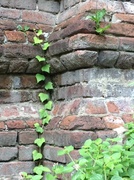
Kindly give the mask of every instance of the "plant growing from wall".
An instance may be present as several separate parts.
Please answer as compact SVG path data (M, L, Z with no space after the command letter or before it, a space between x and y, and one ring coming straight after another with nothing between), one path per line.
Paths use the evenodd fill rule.
M49 91L53 90L53 86L52 82L47 80L47 76L50 72L50 64L48 63L47 62L45 57L42 57L38 55L37 54L36 59L42 64L41 71L43 73L40 73L36 74L36 77L37 83L44 83L44 89L45 93L43 92L39 93L39 97L40 101L45 105L39 111L40 118L42 119L42 124L36 123L34 125L36 133L37 131L38 137L39 138L35 139L34 143L37 147L37 149L32 152L33 157L33 161L37 162L36 163L36 165L33 170L34 174L35 175L30 175L25 172L22 173L22 177L25 179L36 180L41 180L43 177L44 172L51 172L49 168L43 165L43 147L45 143L45 138L41 136L44 131L44 126L50 122L51 117L49 113L49 111L51 111L53 103L50 99ZM34 38L34 45L40 45L44 51L46 51L50 45L49 43L40 38L43 34L42 30L35 31L36 33L36 34Z
M103 27L100 26L101 21L103 20L106 14L106 10L104 9L100 9L102 10L98 10L95 14L91 16L87 16L86 19L90 19L95 22L95 31L99 34L101 35L104 34L105 31L109 28L110 28L110 24L107 25Z

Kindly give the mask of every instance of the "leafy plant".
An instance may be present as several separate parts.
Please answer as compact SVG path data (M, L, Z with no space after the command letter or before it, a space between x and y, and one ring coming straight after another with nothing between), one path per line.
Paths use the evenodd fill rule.
M30 29L29 26L25 25L23 28L21 25L18 25L17 28L18 31L26 32L27 31Z
M107 139L103 141L99 138L95 140L90 140L92 139L87 140L79 151L80 157L78 160L73 160L73 159L70 154L70 152L74 149L72 146L66 147L65 146L64 150L59 151L58 155L64 155L66 154L70 156L71 162L66 165L67 166L59 165L54 165L56 166L52 169L56 175L57 178L59 174L68 174L68 172L71 176L71 180L133 180L134 178L134 127L134 123L125 124L127 129L126 134L125 132L126 138L124 144L119 144L120 138Z
M90 19L95 22L95 26L96 24L95 28L97 33L101 35L109 28L110 28L110 24L107 25L103 27L100 26L100 23L105 16L106 14L106 10L104 9L100 10L98 10L95 14L95 15L85 17L87 18L85 19Z

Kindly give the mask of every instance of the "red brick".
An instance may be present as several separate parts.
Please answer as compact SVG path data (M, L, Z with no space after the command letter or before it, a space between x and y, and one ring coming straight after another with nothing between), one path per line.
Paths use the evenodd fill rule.
M118 128L122 126L124 126L124 121L119 117L114 116L110 115L105 117L104 116L103 120L105 124L108 129L113 129Z
M4 122L0 122L0 129L3 130L5 129L5 125ZM1 116L1 115L0 114L0 116Z
M45 126L46 131L47 130L50 130L59 129L59 125L61 120L61 117L53 117L48 124L48 125Z
M134 37L134 25L133 24L119 23L113 23L115 24L111 24L110 28L106 31L106 33L118 35L122 36L126 36L126 31L127 33L128 38L129 36L132 37Z
M41 136L45 137L47 145L48 144L50 144L58 146L63 146L61 147L72 145L76 148L80 148L87 139L95 139L97 138L97 134L96 136L95 132L89 131L73 131L57 130L53 131L52 130L48 131L45 131L43 135Z
M118 47L119 41L117 37L108 36L104 35L106 36L103 36L92 34L79 34L72 36L69 41L69 48L74 50L77 49L84 49L88 48L93 49L111 49L115 50L119 48Z
M89 114L106 114L107 113L105 105L103 101L95 100L97 101L86 100L85 102L84 100L84 105L86 105L86 113Z
M17 132L13 131L9 131L11 132L0 132L0 146L12 146L16 145L17 141Z
M37 123L42 124L42 120L37 120L39 119L35 120L26 120L27 127L30 128L34 128L34 124ZM30 114L31 114L31 113L30 112Z
M0 75L0 89L10 89L12 87L12 83L11 76L4 75ZM3 80L4 78L4 82Z
M123 119L125 123L134 122L134 119L133 114L123 114L122 116L122 120Z
M5 36L6 34L7 41L16 42L24 43L26 41L25 36L26 35L22 32L18 31L5 31Z
M25 121L21 120L9 120L4 124L6 124L8 129L24 129L26 125L25 126Z
M87 130L100 129L104 129L105 127L104 121L97 117L83 116L78 117L74 116L68 116L66 117L61 121L60 126L61 129L78 130L78 129L81 130Z
M28 61L25 60L27 59L21 58L16 59L19 61L14 60L12 61L11 61L9 66L8 73L25 73L25 72L27 69L28 65Z
M15 162L0 163L0 174L1 176L5 176L10 175L10 178L13 174L14 175L13 178L16 174L17 175L21 172L33 173L32 172L32 171L34 167L34 162L23 162L13 161Z
M15 20L20 18L21 16L21 11L19 10L14 9L2 8L1 6L0 16L4 18L15 19Z
M115 131L111 130L107 130L103 131L96 131L96 133L99 139L100 138L104 140L108 138L114 138L118 135L117 134Z
M0 22L0 29L5 30L12 30L16 29L16 25L15 22L14 22L11 20L5 20L1 19Z
M55 16L49 13L43 12L26 11L23 11L22 14L22 20L28 22L38 23L48 25L55 25Z
M114 22L112 23L121 22L134 23L134 19L133 21L134 18L134 15L130 14L127 14L115 13L112 18L112 22Z
M111 101L107 103L108 111L111 113L119 113L119 111L118 106L113 102Z
M37 149L38 148L34 145L29 145L27 146L20 146L18 147L19 153L18 157L20 161L28 161L33 159L32 154L33 150Z
M57 162L66 163L66 156L65 155L61 156L58 156L58 151L60 150L64 150L62 148L51 146L46 145L44 148L43 153L45 159L48 160Z
M31 88L29 89L39 88L39 85L37 85L37 81L36 80L35 75L24 75L20 77L21 84L21 88Z
M34 131L23 131L19 132L19 144L33 144L34 140L38 137L37 133Z
M19 112L16 106L11 106L13 107L7 107L2 111L1 115L7 117L7 118L12 116L15 117L19 115Z
M18 151L17 147L0 147L0 159L1 163L2 161L6 162L4 161L9 161L13 159L16 159L17 157Z
M133 53L134 47L134 38L126 37L120 37L119 40L119 49L121 50L128 51L132 51Z
M52 32L53 30L53 26L50 25L38 24L36 25L36 29L42 29L43 32L48 33Z

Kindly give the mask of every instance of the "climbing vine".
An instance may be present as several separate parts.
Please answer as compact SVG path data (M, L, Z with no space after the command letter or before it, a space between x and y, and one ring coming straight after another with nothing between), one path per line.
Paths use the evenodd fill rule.
M37 54L36 58L41 65L41 73L36 74L36 77L37 83L44 83L44 92L39 93L39 97L40 101L44 104L42 108L39 111L39 115L42 121L41 120L41 124L39 123L35 123L34 125L36 133L37 131L38 137L39 138L35 139L34 143L37 147L37 149L32 151L33 161L37 162L36 163L36 165L33 170L34 175L30 175L25 172L22 173L22 177L25 179L36 180L41 180L43 177L44 172L51 172L49 168L43 165L43 149L45 142L45 138L41 136L44 131L44 126L48 124L51 119L51 114L50 116L49 111L51 111L53 104L53 103L50 99L49 91L53 90L53 84L50 80L49 82L47 77L50 72L50 65L47 61L45 57L42 57L38 55ZM40 45L43 50L46 51L50 45L47 41L43 40L41 37L43 34L42 30L37 30L39 31L35 31L35 35L36 34L33 39L34 39L34 45ZM21 27L21 31L23 30Z

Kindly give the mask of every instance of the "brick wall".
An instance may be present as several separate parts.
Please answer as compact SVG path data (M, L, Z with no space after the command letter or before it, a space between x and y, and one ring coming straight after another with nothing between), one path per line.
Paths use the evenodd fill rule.
M70 160L65 156L61 157L57 157L57 151L67 145L72 145L76 148L71 156L78 157L77 151L87 138L95 139L98 137L104 138L117 136L118 130L127 122L133 121L132 115L134 112L133 106L134 102L134 92L133 87L128 85L134 78L134 6L133 1L120 1L88 0L59 1L37 0L26 0L21 1L13 0L9 2L8 0L1 0L0 15L0 85L0 178L15 179L21 171L31 172L34 165L32 161L32 151L35 147L33 142L37 136L33 129L33 124L40 121L38 114L38 110L41 105L38 99L38 94L42 89L42 85L36 85L35 74L40 71L40 67L35 58L36 54L45 55L40 48L32 45L32 39L34 34L33 29L41 28L45 32L50 33L49 40L51 43L47 56L51 65L52 77L55 87L52 97L54 104L52 112L52 119L49 125L45 126L45 131L43 135L46 139L46 145L44 149L45 162L49 167L55 162L65 163ZM105 36L100 36L96 34L94 29L95 25L92 21L86 20L86 16L93 13L97 9L101 9L106 8L108 13L104 22L100 25L111 23L111 27L106 31ZM21 32L16 29L18 25L31 27L26 33Z

